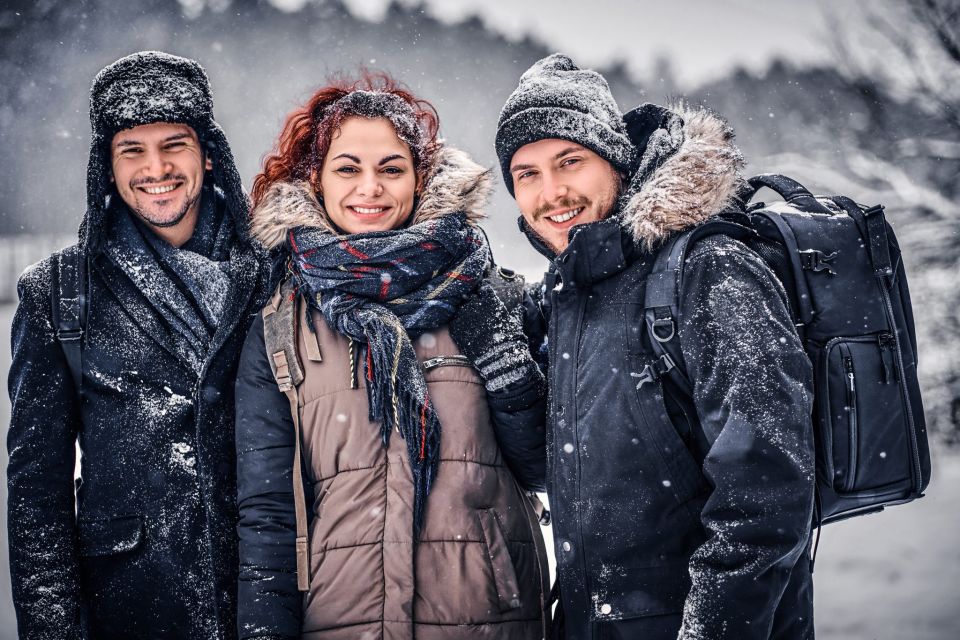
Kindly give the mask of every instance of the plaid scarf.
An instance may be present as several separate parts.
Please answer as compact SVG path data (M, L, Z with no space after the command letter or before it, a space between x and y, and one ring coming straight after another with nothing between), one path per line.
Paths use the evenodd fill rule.
M388 446L392 428L396 427L406 443L414 483L414 539L418 539L427 498L439 466L441 426L429 398L428 389L410 339L448 324L463 300L479 285L491 261L487 240L480 229L467 223L464 214L452 214L396 230L340 236L318 228L299 227L288 234L295 282L336 331L365 345L365 370L370 419L380 423L383 446Z

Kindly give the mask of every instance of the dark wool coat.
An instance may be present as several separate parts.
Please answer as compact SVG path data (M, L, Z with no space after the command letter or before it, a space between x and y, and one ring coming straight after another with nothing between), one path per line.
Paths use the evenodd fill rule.
M237 522L234 435L234 379L243 339L268 290L264 255L241 238L230 253L231 290L200 376L172 347L171 328L163 316L104 252L91 255L89 278L89 315L83 351L82 399L77 399L65 358L51 325L51 257L26 270L19 282L20 303L12 325L13 361L9 379L12 415L8 438L8 518L12 586L21 639L80 639L84 626L90 639L227 639L236 637ZM105 233L112 220L85 221L91 233ZM81 479L74 485L75 445L79 441Z
M535 640L544 636L543 606L549 581L546 553L536 517L509 469L542 479L543 424L542 384L489 401L481 380L471 366L463 366L458 348L444 326L413 341L418 361L445 361L424 371L425 380L442 428L439 473L429 496L419 543L412 543L412 478L405 442L394 432L387 449L382 444L379 425L370 421L363 365L357 366L357 388L352 387L349 343L314 309L312 315L316 338L303 326L297 341L305 376L298 389L308 495L311 578L309 593L297 592L292 471L294 429L288 398L278 389L268 361L262 320L257 319L245 343L237 383L237 432L240 539L239 625L241 638L380 639L474 639ZM481 213L488 189L487 173L458 152L446 148L427 181L415 221L462 211L474 220ZM320 226L323 214L305 185L277 185L252 216L252 229L265 244L283 240L288 230L301 225ZM305 340L318 341L323 361L310 361Z
M548 490L550 498L565 639L582 640L593 638L694 639L812 638L812 591L807 550L814 502L814 455L811 423L812 369L793 326L785 292L761 259L739 242L717 235L695 245L686 262L678 331L685 368L693 382L695 411L684 414L677 389L664 379L639 384L639 373L655 359L643 321L645 282L654 255L643 248L669 235L702 222L731 203L742 161L724 124L705 112L687 112L684 144L622 205L618 216L579 228L564 253L554 257L544 283L541 305L549 363Z

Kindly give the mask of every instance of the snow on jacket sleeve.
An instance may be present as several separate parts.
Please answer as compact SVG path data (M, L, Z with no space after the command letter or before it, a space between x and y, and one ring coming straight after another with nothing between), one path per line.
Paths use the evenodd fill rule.
M531 376L497 392L487 394L493 425L501 451L508 466L524 490L545 492L547 459L546 438L547 389L544 376L538 372L536 376ZM538 357L545 334L539 305L529 290L524 290L521 308L523 330L528 339L533 357L542 371L546 371L546 357Z
M782 287L762 260L739 242L719 237L703 241L692 253L686 264L680 311L680 337L683 357L693 386L696 409L708 444L702 470L713 489L700 515L708 538L692 555L689 566L692 586L685 603L681 639L735 638L743 640L768 638L774 613L788 581L790 571L809 543L814 491L814 453L811 423L812 395L812 368L795 331Z
M12 592L21 640L80 639L80 595L74 497L75 444L80 422L78 405L70 372L52 325L50 303L52 263L49 259L24 272L18 284L19 304L12 325L12 363L8 383L11 405L11 420L8 433L8 532Z
M265 348L263 321L258 315L246 339L241 356L236 384L236 438L239 522L238 526L239 542L238 626L240 640L259 639L295 639L300 637L301 615L301 595L297 588L296 565L296 527L292 480L292 464L294 452L294 428L288 399L278 388L268 362Z

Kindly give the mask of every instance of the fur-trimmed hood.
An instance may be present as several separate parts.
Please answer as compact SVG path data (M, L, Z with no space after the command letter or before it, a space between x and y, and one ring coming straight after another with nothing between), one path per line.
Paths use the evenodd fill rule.
M482 167L470 159L466 153L444 145L437 153L427 173L417 208L413 214L413 224L460 212L465 213L468 221L476 222L486 216L485 209L493 188L490 169ZM272 249L284 243L288 231L298 227L315 227L334 233L322 204L318 201L310 184L305 181L275 182L251 213L250 235L267 248Z
M637 243L647 249L654 247L672 234L697 225L726 209L735 201L738 188L743 182L741 171L744 165L743 156L733 142L733 130L725 121L707 109L681 106L671 109L683 119L683 141L675 153L667 158L644 182L638 173L622 195L619 215L622 225Z

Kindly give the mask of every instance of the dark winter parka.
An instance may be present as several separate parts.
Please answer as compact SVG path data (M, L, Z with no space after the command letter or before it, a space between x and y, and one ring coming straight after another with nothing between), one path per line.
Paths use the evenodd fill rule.
M253 250L241 229L230 253L230 288L222 315L199 374L173 347L172 330L164 311L154 306L106 253L90 254L88 326L83 345L82 397L77 399L65 357L52 327L50 286L55 255L30 268L19 281L20 302L13 324L13 360L9 381L13 409L9 433L8 502L11 577L21 639L76 639L85 625L89 639L219 639L235 637L235 604L237 565L234 430L234 379L244 336L269 287L261 253ZM87 220L87 229L108 231L113 220ZM75 445L79 441L81 478L74 484Z
M544 637L543 608L548 582L546 553L536 517L508 466L526 468L526 456L543 452L543 405L536 397L507 406L489 406L483 382L471 366L465 366L446 326L413 340L416 356L423 364L425 380L442 428L439 470L429 496L419 542L412 539L413 483L405 444L396 432L384 448L378 424L371 421L363 365L357 364L354 377L348 338L330 327L322 314L311 309L315 335L302 319L297 342L305 376L298 388L306 479L314 499L309 505L310 591L301 596L297 589L292 472L294 429L288 398L279 390L268 361L262 320L256 321L245 344L237 384L237 433L241 558L239 625L241 638L380 639L479 639L530 640ZM441 152L428 175L415 222L463 211L472 221L480 215L490 188L488 173L460 152L448 148ZM323 225L326 216L305 183L277 184L253 213L252 230L265 245L282 242L290 228ZM498 448L495 422L502 429L540 434L539 448L520 438L519 446ZM308 356L307 340L317 340L322 360Z
M654 254L645 249L673 233L700 224L732 203L742 161L726 125L705 111L683 112L685 142L609 219L577 228L567 249L556 257L531 234L531 238L552 260L541 301L549 360L548 479L562 613L566 639L612 638L675 639L752 639L813 637L812 596L807 548L813 508L814 464L811 426L812 370L792 323L783 289L759 257L735 240L715 235L695 245L686 261L678 330L685 368L693 382L695 415L685 415L675 390L664 378L640 383L640 372L655 361L643 321L645 283Z

